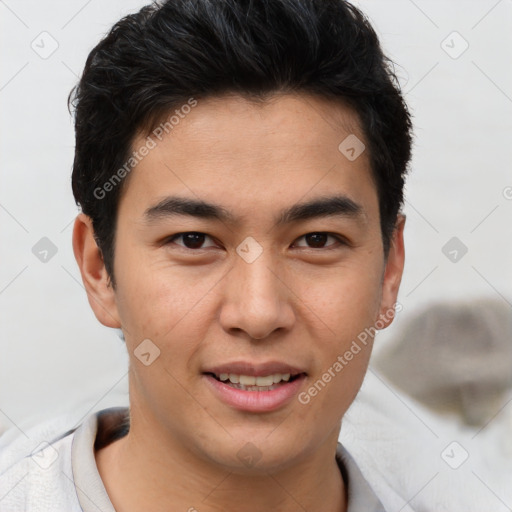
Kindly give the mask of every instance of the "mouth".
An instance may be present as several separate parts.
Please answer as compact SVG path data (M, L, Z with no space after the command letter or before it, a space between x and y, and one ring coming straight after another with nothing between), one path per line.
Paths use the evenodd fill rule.
M207 369L202 372L205 382L216 399L232 408L247 412L262 413L277 410L289 404L297 394L304 383L307 373L296 367L277 362L271 362L263 364L255 364L243 362L235 362Z
M247 375L231 373L215 373L207 372L204 374L210 376L219 381L235 389L252 392L260 392L271 391L294 381L302 376L305 376L305 373L297 373L293 375L289 373L277 373L259 376Z

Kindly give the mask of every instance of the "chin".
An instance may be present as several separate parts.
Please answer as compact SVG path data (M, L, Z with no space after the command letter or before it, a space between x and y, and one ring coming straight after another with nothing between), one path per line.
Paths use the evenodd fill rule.
M282 434L270 433L268 429L255 431L251 429L246 431L242 434L235 435L222 445L217 444L215 451L207 450L207 457L213 462L223 467L230 472L243 475L252 474L265 474L278 472L294 466L308 448L304 446L304 438L298 433L291 432L284 427ZM302 444L297 443L296 439L302 439Z

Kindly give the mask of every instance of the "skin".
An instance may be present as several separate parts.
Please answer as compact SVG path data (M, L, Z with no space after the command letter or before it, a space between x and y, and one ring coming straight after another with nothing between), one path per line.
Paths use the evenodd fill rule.
M259 106L235 95L204 99L133 169L119 205L114 266L117 289L111 288L88 216L79 213L74 224L73 247L91 307L101 324L123 330L130 359L129 380L131 427L128 435L95 453L98 468L115 509L122 512L139 510L258 511L269 509L284 511L346 511L346 487L334 458L343 415L358 392L367 369L372 343L368 343L307 405L295 399L273 413L244 413L221 402L205 383L202 372L206 366L239 360L263 362L275 360L297 366L308 374L300 391L306 391L349 347L358 334L381 318L383 327L392 323L389 314L395 304L404 266L403 233L405 218L399 214L387 260L383 252L377 194L366 151L350 162L337 147L351 132L364 140L356 115L346 106L305 94L282 94ZM168 195L207 200L223 206L239 219L236 223L175 216L150 224L143 222L144 211ZM300 202L335 194L346 195L362 207L361 216L320 217L275 227L276 213ZM160 349L160 356L147 367L133 354L136 347L147 337ZM249 235L262 246L262 254L250 264L238 255L235 248ZM246 467L236 454L250 440L262 456L254 466ZM189 232L206 233L202 248L187 248L184 238L165 243L172 235ZM316 243L303 235L320 232L340 235L347 244L330 237ZM140 135L132 145L140 148L145 139Z

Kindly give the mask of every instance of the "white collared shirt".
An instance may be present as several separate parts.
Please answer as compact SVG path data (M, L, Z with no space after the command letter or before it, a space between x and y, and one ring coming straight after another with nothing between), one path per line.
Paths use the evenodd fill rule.
M0 512L115 512L97 468L94 453L95 444L107 444L127 433L122 427L128 411L128 407L113 407L90 414L78 428L55 436L51 441L41 444L34 450L29 453L21 453L18 447L18 458L9 453L10 445L1 447L1 456L6 458L0 465ZM352 457L342 445L338 443L336 458L348 490L348 505L347 512L385 512L385 509L362 474Z

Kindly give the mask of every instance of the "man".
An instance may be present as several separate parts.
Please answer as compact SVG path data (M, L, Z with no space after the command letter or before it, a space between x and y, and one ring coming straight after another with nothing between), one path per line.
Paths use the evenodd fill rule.
M74 197L83 210L75 220L72 245L91 307L101 324L122 330L129 355L130 409L114 408L91 414L78 428L56 437L42 452L58 451L60 461L43 474L27 457L12 465L2 478L4 488L24 471L29 475L7 498L25 510L180 511L378 511L385 509L338 438L343 416L358 392L367 369L375 331L391 324L404 264L402 194L411 148L411 118L373 28L356 8L341 0L170 0L121 19L89 55L82 78L72 97L76 115L76 147L72 181Z

